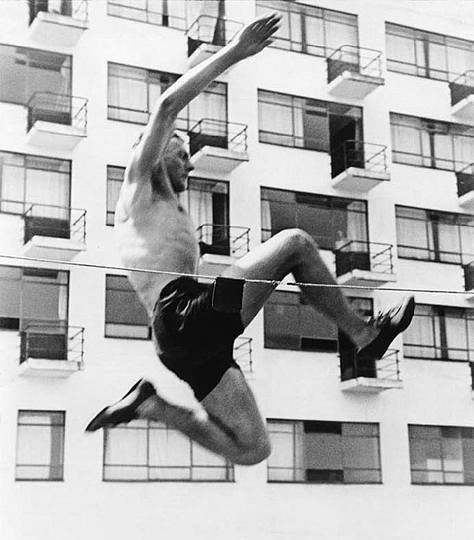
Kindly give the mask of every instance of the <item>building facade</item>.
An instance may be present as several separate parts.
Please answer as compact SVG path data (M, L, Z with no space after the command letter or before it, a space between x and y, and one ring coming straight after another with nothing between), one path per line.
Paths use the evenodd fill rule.
M465 2L397 2L393 0L67 0L0 1L0 206L0 479L0 535L9 540L64 538L279 539L472 539L474 532L474 164L474 13ZM285 280L235 345L235 358L245 373L268 424L273 450L267 461L252 467L234 466L160 423L140 421L94 434L83 433L88 421L105 405L116 400L139 377L148 376L164 396L181 404L195 404L191 391L156 360L147 315L129 285L114 246L114 209L130 150L159 95L183 73L226 44L254 15L274 10L283 13L282 25L271 48L227 71L179 114L177 128L189 146L195 169L181 201L194 220L201 250L200 275L212 278L254 246L286 228L301 227L315 239L323 257L356 308L367 317L400 298L399 288L417 291L414 322L379 362L358 367L349 341L332 322L310 309L296 288Z

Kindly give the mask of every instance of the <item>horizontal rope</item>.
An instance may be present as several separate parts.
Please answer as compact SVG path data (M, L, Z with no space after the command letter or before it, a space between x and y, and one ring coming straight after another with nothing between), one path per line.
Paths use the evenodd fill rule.
M179 277L188 277L196 279L207 279L215 281L218 276L179 272L173 271L109 265L90 263L80 263L55 259L10 255L0 253L0 258L14 260L59 264L65 266L91 268L97 269L116 270L126 272L134 272L163 275L169 275ZM472 295L472 292L455 290L415 288L377 287L358 285L332 284L323 284L303 282L286 282L283 280L272 280L248 278L243 278L240 280L249 283L266 284L276 286L283 284L290 286L322 288L342 288L371 291L378 290L386 291L422 293L441 294Z

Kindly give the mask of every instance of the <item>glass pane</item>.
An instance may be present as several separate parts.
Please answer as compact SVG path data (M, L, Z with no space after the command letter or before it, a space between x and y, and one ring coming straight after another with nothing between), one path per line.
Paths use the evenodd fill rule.
M378 440L373 437L343 437L342 441L343 449L343 460L344 468L355 469L376 469L380 467L379 453L378 448Z
M438 471L442 470L441 452L442 452L440 439L410 439L410 460L412 469L431 470Z
M2 83L0 86L0 101L11 102L15 103L26 104L28 100L26 93L27 86L26 82L27 78L27 61L26 50L4 45L0 45L0 73L2 73Z
M146 466L136 466L130 467L123 465L104 465L104 480L124 480L122 481L133 480L144 481L148 479L148 470Z
M457 438L449 437L450 438L443 437L442 442L442 446L443 468L445 472L461 472L462 474L463 468L462 445L462 440L459 431L458 429Z
M378 470L373 470L357 469L353 470L349 469L344 469L344 483L377 483L381 482L381 472Z
M191 442L187 437L175 430L166 428L150 429L149 462L151 466L180 467L191 467Z
M270 436L272 448L272 452L268 459L268 463L269 467L283 467L291 469L294 467L294 441L291 424L287 425L292 431L288 433L280 433L270 432Z
M306 433L304 440L304 464L307 469L340 470L343 468L343 455L340 435L331 433Z
M447 67L447 59L446 48L444 44L438 43L434 43L430 41L428 44L429 58L429 76L439 79L448 80Z
M126 428L116 428L105 430L105 451L104 462L108 465L121 465L125 466L136 465L147 465L147 434L146 429Z

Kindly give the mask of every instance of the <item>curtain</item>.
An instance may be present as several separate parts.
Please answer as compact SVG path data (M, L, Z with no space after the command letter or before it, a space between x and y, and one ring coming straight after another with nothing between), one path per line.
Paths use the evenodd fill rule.
M48 170L44 170L29 168L26 171L26 185L25 202L38 205L40 206L33 206L32 216L36 217L41 216L69 220L69 180L67 175ZM63 208L56 208L41 205L50 205L59 206Z
M25 175L25 169L23 166L11 165L5 162L6 160L2 158L3 164L1 167L1 207L2 211L18 213L24 211L24 206L22 201L24 201ZM22 204L3 202L6 200L17 201Z
M460 242L459 227L457 224L438 222L437 226L438 238L438 247L441 261L461 263L460 259L461 247Z
M349 45L358 46L358 32L356 18L341 14L337 14L326 14L325 26L326 44L326 53L329 54L343 45Z
M417 306L415 315L410 325L403 334L403 341L405 348L407 348L406 354L409 358L411 356L418 357L433 358L437 357L435 346L439 344L439 339L435 341L435 334L433 325L434 321L434 317L429 306ZM439 330L439 320L436 325Z
M455 134L453 137L454 149L456 164L456 170L462 169L466 164L474 163L474 136L464 136Z
M266 240L270 237L272 228L271 215L270 201L261 199L261 220L262 240Z
M115 65L109 66L108 85L108 106L114 109L131 109L131 111L125 110L116 111L116 110L109 111L112 117L132 121L136 120L137 115L134 111L148 112L148 101L146 79L146 70L135 68L128 68ZM141 121L145 122L146 118L141 116Z
M445 332L446 342L448 349L448 357L454 360L469 360L467 349L468 345L467 327L465 318L460 314L456 314L447 312L445 318ZM462 349L460 350L454 350L456 349Z

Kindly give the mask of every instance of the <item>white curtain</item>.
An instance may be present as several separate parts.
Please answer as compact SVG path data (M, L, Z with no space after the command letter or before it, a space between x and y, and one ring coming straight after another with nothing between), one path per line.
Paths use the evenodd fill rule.
M68 219L69 215L69 185L67 176L51 171L28 168L26 174L27 174L25 199L26 203L34 204L33 209L32 216L43 216L61 219ZM58 208L40 205L52 205L62 207Z
M189 192L189 215L196 226L207 225L206 227L203 227L202 232L203 237L201 239L208 244L212 244L213 224L212 197L212 191L207 191L195 190L191 189Z
M1 169L1 189L2 211L21 212L25 209L22 203L24 199L24 179L25 169L21 166L12 166L4 163ZM5 200L18 201L18 203L14 203L2 202Z
M261 227L262 231L265 231L265 234L271 234L272 225L271 220L271 210L270 201L261 199Z
M468 347L468 342L466 322L464 318L459 316L446 314L445 321L447 349L462 349L461 351L457 350L448 351L449 357L455 360L468 360L468 354L466 350Z

